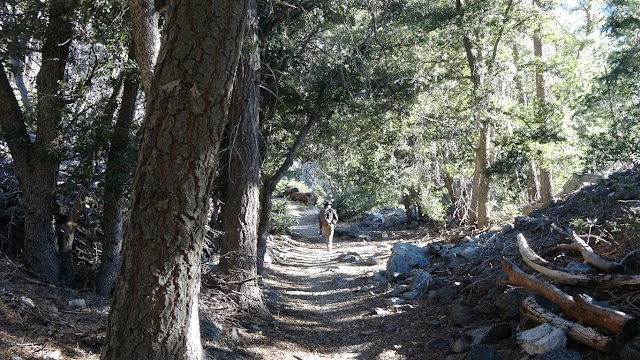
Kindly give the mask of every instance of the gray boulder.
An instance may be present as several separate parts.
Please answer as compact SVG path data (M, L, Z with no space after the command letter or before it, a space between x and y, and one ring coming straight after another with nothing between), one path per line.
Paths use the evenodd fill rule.
M547 323L544 324L526 331L519 333L517 337L522 347L528 354L533 355L543 354L551 351L565 349L567 340L566 337L562 330Z
M415 271L411 281L409 291L413 291L422 292L428 288L433 279L431 275L427 271L419 270L420 271Z
M431 264L429 260L430 256L428 250L408 243L396 243L393 247L391 256L387 262L386 275L388 279L392 280L397 278L403 274L407 274L413 269L422 269L427 267Z

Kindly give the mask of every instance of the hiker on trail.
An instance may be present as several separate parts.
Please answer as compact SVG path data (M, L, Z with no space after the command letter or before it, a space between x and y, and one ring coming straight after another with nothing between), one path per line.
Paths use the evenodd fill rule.
M336 210L332 208L332 202L328 201L324 203L324 209L320 211L318 218L319 218L319 234L322 234L323 230L325 233L325 239L328 252L331 252L335 225L338 220L338 216Z

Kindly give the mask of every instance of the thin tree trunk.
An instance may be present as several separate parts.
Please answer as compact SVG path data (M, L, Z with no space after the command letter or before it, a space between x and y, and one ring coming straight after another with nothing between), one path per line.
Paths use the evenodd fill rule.
M489 180L487 175L488 161L487 151L488 139L488 131L485 124L481 129L478 137L478 141L475 147L475 167L474 174L473 189L471 201L470 224L474 224L479 228L485 228L488 224L488 208L487 206L489 198Z
M101 295L108 295L112 290L115 284L120 258L122 243L124 216L124 197L131 170L130 160L128 156L132 139L131 129L134 119L136 102L139 86L136 74L126 72L121 105L119 109L115 126L111 139L105 173L105 180L103 220L103 227L104 235L100 265L96 281L96 292ZM131 45L129 51L129 58L134 60L134 53Z
M545 202L553 199L554 197L553 193L552 178L552 172L544 167L540 167L540 194L541 194L540 198L541 202Z
M268 316L269 312L262 298L262 292L258 283L257 268L257 236L259 217L260 173L260 160L258 144L259 126L259 77L260 61L258 43L257 0L249 0L249 30L244 43L242 60L238 64L237 74L229 114L231 128L228 152L230 157L228 175L228 184L224 203L226 204L223 219L224 240L221 247L219 269L231 292L232 296L243 309L259 316Z
M203 359L198 319L198 295L200 283L200 262L212 185L218 160L219 147L227 119L233 80L238 62L247 12L247 1L219 0L215 1L193 0L188 2L170 2L165 27L162 46L155 72L146 114L138 166L132 188L130 217L125 230L120 269L101 358L105 360L128 359L152 360Z
M537 98L539 108L538 113L542 121L547 121L545 85L543 68L541 63L542 59L542 42L541 35L542 29L540 24L534 32L533 42L534 44L534 55L537 61L535 69L536 98ZM544 165L541 165L539 173L540 177L540 200L543 202L553 199L552 175L551 170ZM538 2L534 0L534 5Z

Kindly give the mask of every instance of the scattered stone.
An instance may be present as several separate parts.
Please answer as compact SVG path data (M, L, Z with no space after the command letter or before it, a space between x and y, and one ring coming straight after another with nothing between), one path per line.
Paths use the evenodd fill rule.
M449 349L451 345L450 345L449 341L443 338L437 338L430 341L425 344L425 351L445 351Z
M569 272L573 274L585 274L590 272L591 268L588 264L572 261L567 265L566 270Z
M384 231L381 234L381 235L383 239L388 239L389 237L388 232Z
M555 350L560 350L565 348L567 339L562 330L547 323L543 324L530 330L524 331L518 334L518 339L522 347L528 354L533 355L543 354Z
M338 261L349 263L355 263L362 260L359 254L358 254L354 252L349 252L345 254L340 254L338 258Z
M460 338L458 338L454 343L452 347L452 351L457 354L458 354L469 351L470 347L470 346L464 339Z
M105 306L101 306L97 308L96 307L96 312L103 314L108 314L110 311L110 306L106 305ZM54 306L51 307L55 308Z
M73 299L75 300L71 300L67 303L70 308L83 308L87 307L86 301L83 299Z
M317 335L318 338L322 340L325 338L325 334L322 332L318 332Z
M389 313L385 310L379 307L377 307L372 309L371 309L369 313L371 315L385 315Z
M393 289L389 294L389 296L393 297L398 296L403 293L409 290L409 285L403 284L402 284Z
M502 360L502 358L496 350L486 345L472 345L466 358L468 360Z
M369 336L374 334L376 332L372 330L365 330L367 331L362 331L361 334L365 336Z
M32 299L22 296L18 299L21 304L27 307L31 308L35 307L35 304Z
M393 324L389 323L384 323L383 326L383 330L386 331L390 331L394 329L394 328Z
M335 282L336 287L339 288L343 289L344 288L348 288L349 286L347 282L346 281L341 279L337 279Z
M473 344L495 344L502 340L507 338L511 336L511 326L506 323L497 323L492 325L477 329L470 330L468 333L473 339Z
M356 236L357 240L365 242L370 242L371 240L371 239L370 235L366 234L360 234Z
M413 276L410 286L409 291L416 291L419 293L427 289L433 278L427 271L421 271L416 271Z
M441 328L442 326L441 322L437 320L433 320L429 322L429 325L433 328Z
M377 265L380 263L380 259L374 256L373 256L366 258L365 264L370 266Z
M416 290L412 290L414 291L405 292L400 296L406 300L413 300L419 297L420 296L420 292Z
M532 360L582 360L580 354L574 351L566 349L562 349L561 350L557 350L551 351L537 356ZM638 359L637 357L633 359Z
M520 315L520 305L524 296L524 295L519 289L515 288L510 288L495 298L494 305L498 310L504 319L518 319Z
M392 297L384 300L384 304L388 306L391 306L403 304L405 301L404 299L397 297Z
M260 333L262 331L260 327L258 325L254 324L250 326L250 328L253 332L258 333Z

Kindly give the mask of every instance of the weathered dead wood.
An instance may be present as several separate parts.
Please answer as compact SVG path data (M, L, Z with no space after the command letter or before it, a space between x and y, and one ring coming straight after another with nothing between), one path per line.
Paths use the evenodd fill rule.
M597 269L607 273L622 273L622 266L616 262L604 259L597 255L589 245L583 240L570 228L567 232L571 240L571 244L561 244L555 247L556 250L571 250L580 252L584 262L585 263L590 265Z
M545 283L532 276L525 273L512 263L505 261L502 266L502 270L507 274L508 278L501 281L504 283L524 287L548 299L559 306L570 317L578 320L583 323L600 327L621 335L626 339L636 334L637 330L637 323L634 318L622 312L611 309L604 308L590 303L579 297L575 298L565 293L552 284Z
M541 257L530 248L526 240L522 234L518 234L517 238L519 250L524 261L535 270L549 278L561 283L574 285L578 284L585 285L594 286L602 288L613 288L628 285L640 285L640 276L634 275L619 275L603 274L597 275L573 274L554 266Z
M548 323L562 330L570 338L580 343L605 353L611 353L615 352L616 344L614 340L595 331L595 330L567 320L560 317L550 312L538 305L536 301L530 297L526 297L521 304L521 310L522 314L531 319L543 323Z

